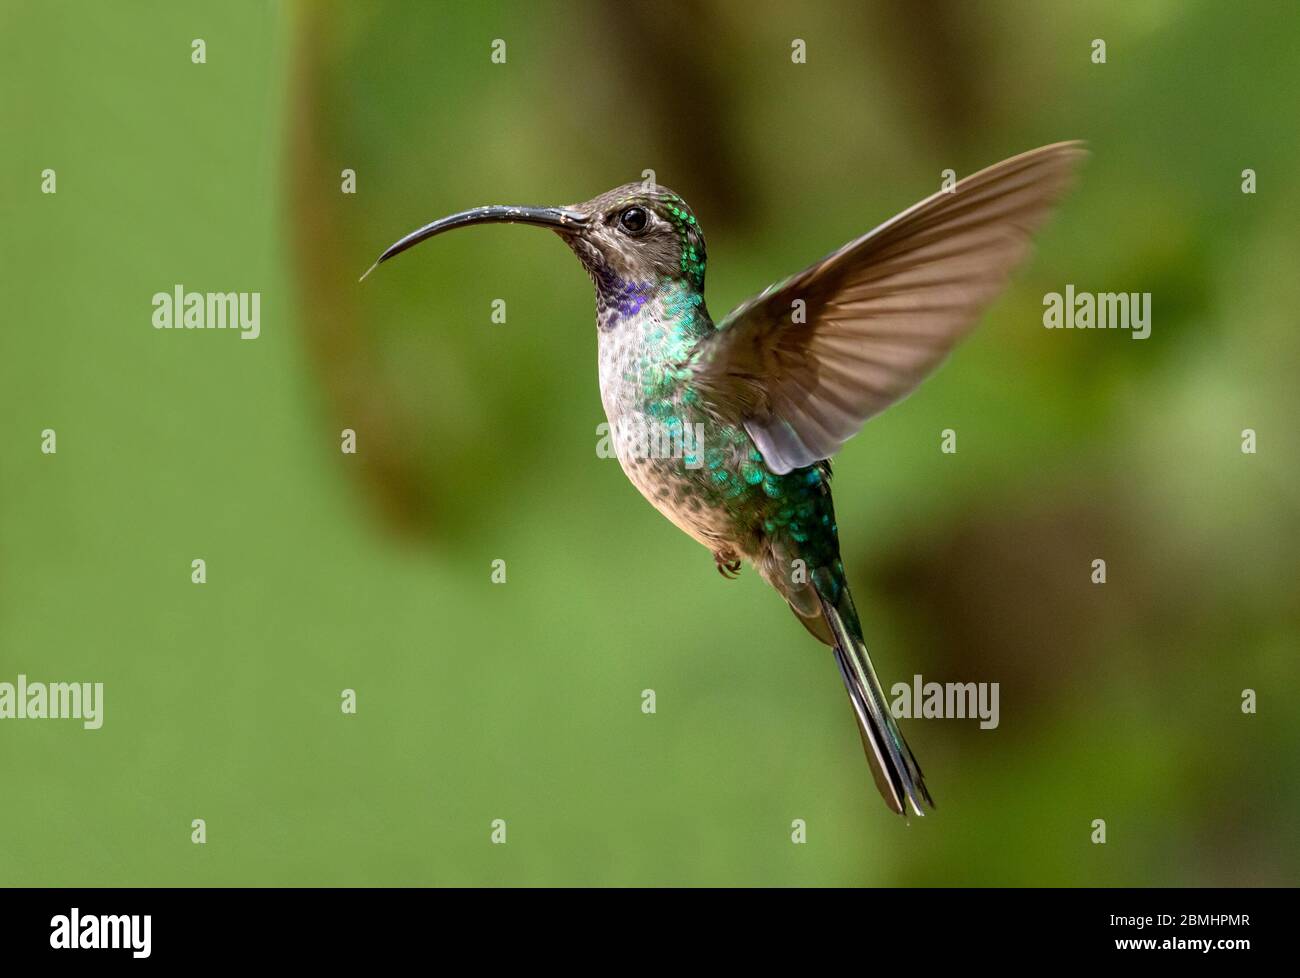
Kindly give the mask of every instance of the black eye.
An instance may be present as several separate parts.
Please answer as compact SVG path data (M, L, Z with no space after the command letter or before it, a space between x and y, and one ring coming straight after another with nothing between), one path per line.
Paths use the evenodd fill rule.
M642 231L647 225L647 215L645 210L639 207L629 207L620 214L619 221L621 227L628 232L636 233Z

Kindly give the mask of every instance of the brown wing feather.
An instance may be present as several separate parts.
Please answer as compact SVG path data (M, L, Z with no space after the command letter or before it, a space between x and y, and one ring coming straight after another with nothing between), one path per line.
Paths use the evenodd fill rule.
M1039 148L994 165L959 182L951 192L936 193L782 283L778 283L734 310L695 351L696 382L712 397L742 406L746 428L772 469L780 474L831 456L868 419L910 392L969 330L1029 249L1030 239L1070 183L1076 164L1087 154L1080 142L1066 142ZM806 322L792 323L792 303L799 298L806 303Z

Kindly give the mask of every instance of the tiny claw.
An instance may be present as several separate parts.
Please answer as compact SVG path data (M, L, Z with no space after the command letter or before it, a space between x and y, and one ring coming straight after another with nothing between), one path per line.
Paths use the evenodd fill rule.
M729 580L733 580L737 578L742 566L741 560L733 557L729 554L722 553L718 553L714 555L718 572L725 578Z

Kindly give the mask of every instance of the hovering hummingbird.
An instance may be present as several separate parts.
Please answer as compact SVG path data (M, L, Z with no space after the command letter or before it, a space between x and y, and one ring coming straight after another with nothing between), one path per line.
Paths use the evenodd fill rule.
M444 231L487 223L526 223L554 230L574 252L595 283L601 395L619 462L633 484L667 518L710 550L722 575L734 578L746 560L784 597L805 629L833 649L877 787L892 811L905 816L934 805L918 763L894 720L869 656L842 564L830 487L831 457L870 418L901 399L940 363L1003 286L1085 153L1082 143L1064 141L998 163L930 196L786 280L771 286L715 323L704 305L706 242L696 217L679 195L657 184L629 183L580 204L560 207L484 206L436 220L398 240L367 270ZM655 428L700 433L671 457L648 457L642 432Z

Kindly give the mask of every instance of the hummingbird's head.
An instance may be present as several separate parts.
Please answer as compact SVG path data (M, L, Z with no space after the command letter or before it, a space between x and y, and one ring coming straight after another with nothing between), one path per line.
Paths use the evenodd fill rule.
M487 223L520 223L550 228L564 239L591 275L599 293L656 284L665 279L688 281L696 290L703 292L706 260L704 236L693 213L679 195L654 183L629 183L579 204L562 207L488 206L476 208L439 219L403 237L385 251L366 274L377 265L435 235L458 228Z
M706 248L702 230L687 204L674 192L657 184L629 183L572 208L587 218L580 232L564 236L567 242L591 275L599 290L612 283L655 283L664 279L688 281L697 291L703 291L706 265Z

